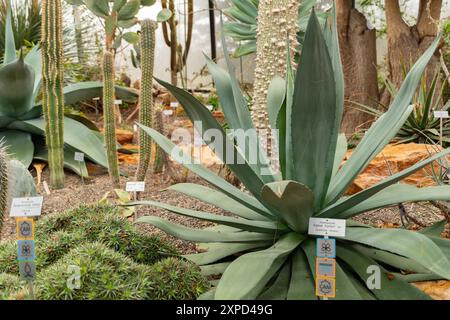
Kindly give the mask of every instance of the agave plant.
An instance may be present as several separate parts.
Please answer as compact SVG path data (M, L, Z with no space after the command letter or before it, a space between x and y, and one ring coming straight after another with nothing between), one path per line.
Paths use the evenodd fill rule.
M312 12L307 28L298 71L295 78L291 68L286 79L275 78L268 93L269 116L273 127L279 130L279 161L281 173L261 174L264 160L251 164L239 140L231 141L239 161L227 165L242 182L248 192L237 189L201 165L191 161L188 154L180 154L179 161L216 188L187 183L174 185L170 189L224 209L233 215L217 215L151 201L140 201L132 204L156 206L178 214L215 223L214 227L203 230L191 229L154 216L141 217L137 222L151 224L181 239L198 243L203 252L184 256L200 265L205 275L221 275L215 286L200 298L231 299L316 299L314 280L316 276L316 238L308 234L308 222L311 217L346 219L346 236L337 239L336 299L425 299L430 298L408 282L428 279L450 279L450 241L438 238L443 222L421 232L415 232L403 229L381 229L358 223L351 218L366 211L402 202L439 199L450 200L450 188L446 186L419 188L398 183L405 177L417 171L450 152L445 150L352 196L346 196L345 192L356 177L396 134L413 110L410 103L423 72L439 43L438 38L413 67L390 108L370 129L347 161L340 165L348 147L344 135L338 135L343 109L343 77L335 22L328 24L323 31L316 16ZM228 61L230 74L208 61L228 124L234 129L254 129L244 99L233 74L232 64ZM199 132L211 129L222 130L207 108L187 92L163 81L159 81L180 101ZM173 155L180 151L169 139L149 127L142 127L165 151ZM366 282L369 276L366 272L369 266L378 266L381 271L381 290L367 288ZM225 163L227 154L216 152ZM230 138L222 131L224 144ZM225 45L225 57L229 56Z
M256 52L257 19L258 12L259 0L232 0L232 5L223 11L232 21L225 24L224 28L224 32L235 40L239 45L234 52L234 57L239 57L251 54ZM317 1L318 0L305 0L300 2L299 11L299 27L298 40L301 46L303 42L304 36L310 13ZM319 19L321 22L325 21L327 15L325 12L317 13Z
M46 161L47 153L43 139L45 127L45 122L42 116L42 105L38 100L40 94L41 80L41 56L39 48L35 46L24 58L22 52L17 59L14 41L14 36L11 23L11 14L9 10L6 22L5 52L3 65L0 69L0 137L8 147L10 155L19 160L27 167L31 164L33 158ZM85 153L86 157L94 162L107 167L107 163L102 138L99 133L92 130L84 124L88 120L76 121L77 117L64 117L65 166L78 174L87 176L87 171L84 165L80 167L74 160L74 152L79 151ZM103 85L99 82L84 82L70 85L64 88L65 103L69 105L96 97L101 96ZM124 88L118 88L117 93L124 100L135 100L137 95L134 91Z

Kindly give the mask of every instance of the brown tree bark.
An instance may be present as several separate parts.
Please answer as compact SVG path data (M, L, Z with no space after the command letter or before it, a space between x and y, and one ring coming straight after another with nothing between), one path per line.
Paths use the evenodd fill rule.
M341 54L344 71L345 85L345 98L346 100L341 130L348 135L352 134L360 127L367 127L373 119L371 115L355 109L355 102L377 108L379 97L377 74L376 30L367 28L367 21L363 14L353 8L351 0L336 0L337 22Z
M388 64L389 77L396 88L400 87L405 77L410 68L429 46L438 34L438 24L440 17L442 4L442 0L421 0L419 4L419 12L416 25L410 26L403 20L398 0L390 0L385 2L385 8L387 24L388 52L387 62ZM439 67L439 51L437 51L427 67L426 72L427 83L431 83ZM388 104L390 100L389 94L384 92L382 100L384 104Z

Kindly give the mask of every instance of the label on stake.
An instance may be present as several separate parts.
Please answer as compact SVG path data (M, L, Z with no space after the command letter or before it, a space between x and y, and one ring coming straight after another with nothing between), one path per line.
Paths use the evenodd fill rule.
M126 185L126 191L129 192L144 192L145 190L145 182L141 181L143 182L127 182Z
M75 152L74 159L76 161L80 162L84 162L85 154L80 152Z
M36 265L34 261L20 261L19 264L19 270L21 279L28 281L31 281L35 279L36 275Z
M29 218L18 218L16 221L16 228L17 236L18 240L33 240L34 238L34 220Z
M18 259L19 261L30 260L34 260L35 258L35 242L32 240L19 240L18 243Z
M313 235L325 236L334 237L345 237L346 223L346 219L339 219L317 218L309 218L309 225L308 234Z
M335 297L336 289L336 283L335 278L317 276L316 279L316 296L318 296L324 298L333 298Z
M336 275L336 261L335 259L323 258L316 258L316 274L317 276L330 277L335 277Z
M10 211L10 217L25 217L40 216L42 208L43 201L43 197L25 197L23 198L13 198Z
M447 111L434 111L434 117L437 118L449 118L449 112Z

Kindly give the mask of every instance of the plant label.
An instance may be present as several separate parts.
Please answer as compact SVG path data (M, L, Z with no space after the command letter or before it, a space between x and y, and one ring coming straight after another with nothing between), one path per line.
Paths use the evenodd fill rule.
M174 108L178 108L179 104L178 102L171 102L170 105L170 107Z
M80 162L84 162L84 157L85 157L84 153L79 152L75 152L74 159L76 161Z
M115 100L115 104L118 105L124 104L123 103L123 101L121 100Z
M138 130L138 127L135 123L133 126L134 133L135 132L139 131Z
M94 96L93 101L100 101L101 98L99 97L95 97Z
M173 110L163 110L163 115L168 116L174 115L173 114Z
M40 196L37 197L13 198L10 211L10 217L27 217L40 216L42 208L43 201L43 197Z
M447 111L434 111L434 117L437 118L449 118L449 112Z
M314 235L334 237L345 237L346 223L346 219L339 219L317 218L310 218L309 223L309 227L308 232L310 235Z
M33 240L34 238L34 220L30 218L18 218L16 221L16 228L17 236L18 240Z
M322 258L329 258L334 259L336 256L336 243L335 239L334 239L317 238L316 242L317 242L316 248L317 252L317 257Z
M336 275L336 261L335 259L323 258L316 258L316 274L317 276L330 277L335 277Z
M323 277L317 276L316 279L316 296L318 296L324 298L333 298L335 297L336 287L336 283L335 278L329 277Z
M141 181L143 182L127 182L126 185L126 191L129 192L144 192L145 190L145 182Z
M45 191L47 195L50 195L51 194L49 186L47 182L48 181L43 181L43 183L44 191Z
M210 111L212 111L214 107L212 106L214 105L206 105L206 108Z
M21 279L28 281L31 281L35 279L36 275L36 265L34 261L20 261L19 264L19 270Z
M30 260L34 260L35 258L35 242L32 240L19 240L18 243L18 259L19 261Z

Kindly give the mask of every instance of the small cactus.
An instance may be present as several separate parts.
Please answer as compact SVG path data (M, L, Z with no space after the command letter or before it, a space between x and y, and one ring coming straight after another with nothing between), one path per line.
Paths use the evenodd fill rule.
M161 173L163 170L165 164L165 160L166 160L164 151L163 151L159 145L155 144L154 155L153 159L152 168L153 173ZM156 110L155 111L153 118L153 129L161 133L164 133L164 127L162 111L160 108Z
M118 187L120 183L120 179L118 163L117 148L116 138L115 131L116 133L115 116L115 89L114 76L115 72L114 67L114 54L105 50L103 57L103 81L104 85L103 92L104 131L109 170L109 174L112 180L114 187Z
M153 21L146 19L141 22L140 50L141 58L141 86L140 101L139 122L143 125L150 127L152 127L152 116L154 105L153 95L152 91L153 85L153 75L155 52L155 31L158 25ZM140 148L139 165L136 174L136 181L144 181L150 164L152 144L150 136L144 133L142 129L139 132L139 144Z
M63 79L63 54L62 31L62 11L61 0L42 0L42 24L41 53L42 55L43 111L46 124L45 130L46 142L48 150L48 160L50 172L50 182L53 187L58 189L64 187L64 143L63 132L64 110Z

